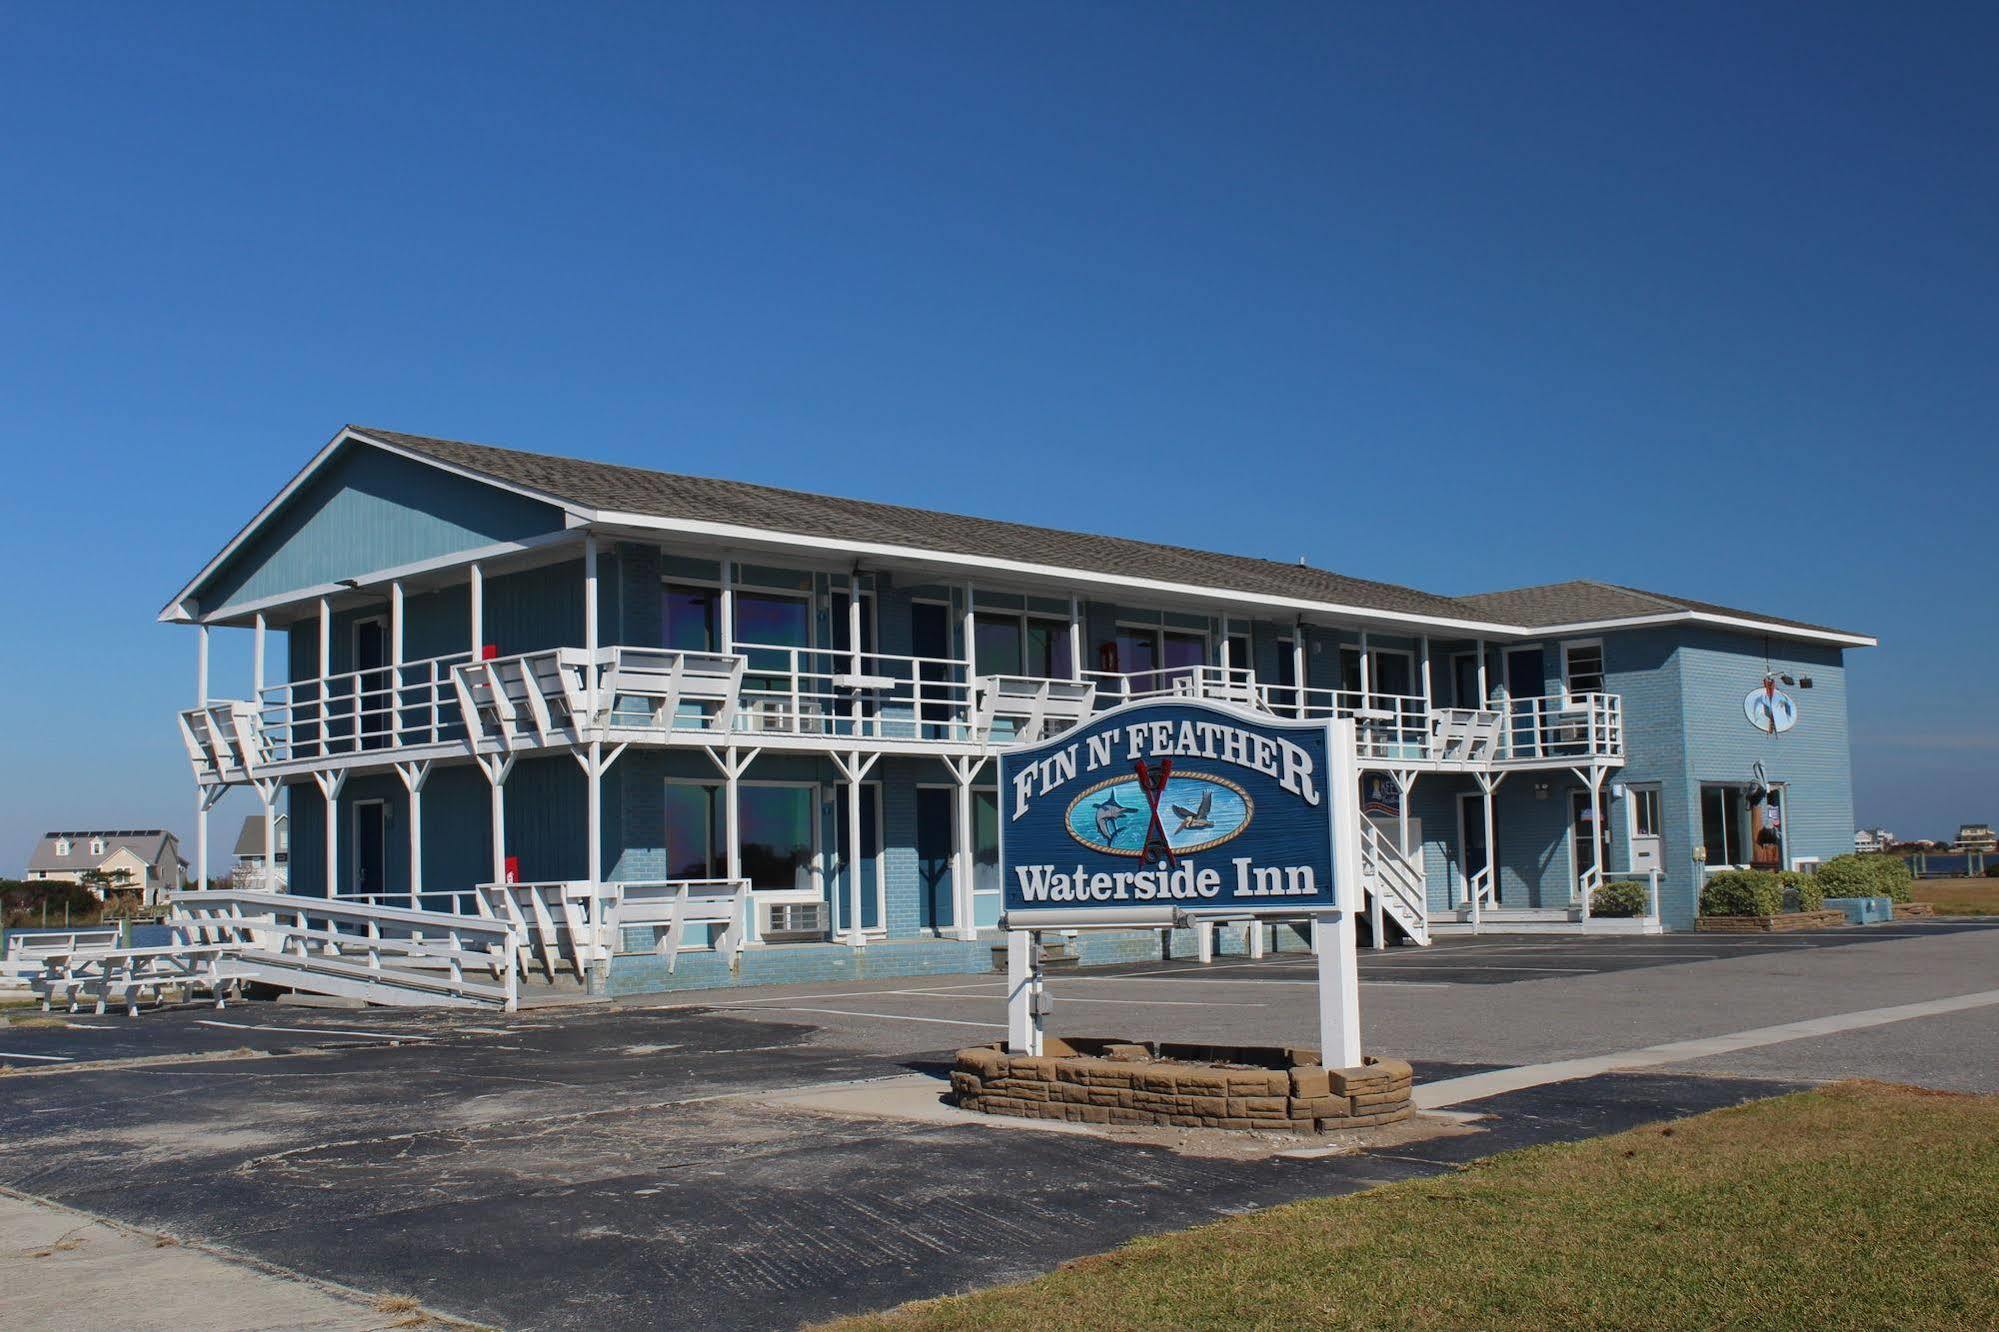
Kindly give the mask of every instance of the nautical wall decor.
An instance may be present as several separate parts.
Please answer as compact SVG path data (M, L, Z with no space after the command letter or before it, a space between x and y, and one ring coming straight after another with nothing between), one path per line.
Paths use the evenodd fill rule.
M1215 702L1141 702L1116 708L1037 746L999 752L1000 856L1004 908L1008 913L1158 907L1163 918L1173 910L1288 915L1344 908L1336 848L1358 798L1349 758L1336 752L1325 722L1282 721Z
M1767 677L1762 685L1748 693L1744 699L1744 712L1751 725L1771 736L1793 729L1798 720L1797 705L1790 695L1778 688L1774 679Z

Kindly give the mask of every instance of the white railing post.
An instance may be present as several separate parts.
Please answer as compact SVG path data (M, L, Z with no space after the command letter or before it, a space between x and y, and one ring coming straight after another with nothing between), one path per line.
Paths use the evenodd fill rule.
M1660 872L1656 867L1648 871L1648 883L1647 906L1648 917L1655 926L1660 923L1660 902L1659 898Z

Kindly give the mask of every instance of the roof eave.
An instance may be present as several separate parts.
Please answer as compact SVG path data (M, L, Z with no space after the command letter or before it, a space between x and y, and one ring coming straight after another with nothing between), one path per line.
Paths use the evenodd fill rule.
M1531 632L1541 636L1602 632L1617 629L1652 627L1683 623L1698 623L1808 641L1822 642L1847 647L1874 647L1880 644L1876 637L1842 631L1812 628L1749 617L1727 616L1705 611L1679 610L1656 614L1576 621L1535 627Z

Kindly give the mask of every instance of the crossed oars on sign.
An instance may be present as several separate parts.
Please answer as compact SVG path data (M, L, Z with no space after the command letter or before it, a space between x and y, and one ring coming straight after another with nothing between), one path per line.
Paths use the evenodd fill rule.
M1144 760L1136 760L1135 765L1139 784L1147 800L1150 813L1142 854L1145 863L1171 867L1175 862L1175 856L1162 822L1159 811L1160 802L1172 769L1172 759L1161 758L1155 777Z

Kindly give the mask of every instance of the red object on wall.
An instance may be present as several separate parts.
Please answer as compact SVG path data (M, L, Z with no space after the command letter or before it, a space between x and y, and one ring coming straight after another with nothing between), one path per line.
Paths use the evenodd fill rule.
M497 645L488 643L480 647L480 660L494 660L499 655Z
M516 884L520 881L519 876L519 857L510 855L504 858L504 866L505 882L509 884Z

